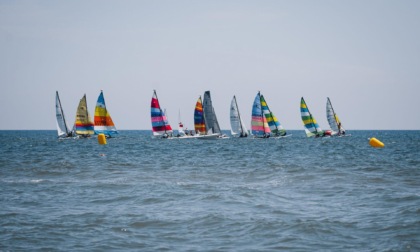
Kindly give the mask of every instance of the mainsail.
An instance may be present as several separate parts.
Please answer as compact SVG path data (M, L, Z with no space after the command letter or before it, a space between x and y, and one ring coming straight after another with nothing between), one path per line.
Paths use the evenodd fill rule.
M309 111L308 107L307 106L303 97L302 96L300 106L301 116L304 126L307 137L316 136L322 136L325 134L324 133L318 124L315 119Z
M230 114L231 134L235 136L246 137L248 136L248 132L244 124L240 115L239 110L237 103L236 97L234 95L233 98L231 102L230 110Z
M336 134L340 135L345 134L345 130L344 129L341 125L341 123L333 108L329 98L327 96L327 100L326 109L327 119L331 129L334 132L331 134L335 135Z
M266 119L269 126L271 132L273 136L284 136L286 135L286 131L272 112L269 108L265 99L263 95L261 95L261 105L263 113Z
M104 98L102 89L101 92L98 98L97 103L95 108L94 121L94 130L95 134L99 134L102 133L109 136L119 133L118 132L106 107Z
M205 120L206 130L206 134L221 134L221 132L217 118L214 109L212 105L212 99L211 101L210 91L206 91L204 94L203 103L203 111Z
M75 132L77 135L88 136L94 134L94 125L91 119L87 108L86 95L84 95L80 101L76 113L75 128Z
M172 135L172 129L166 118L166 117L160 106L155 89L154 91L151 102L151 113L152 131L154 136L168 137L168 136Z
M252 109L252 110L251 131L254 136L259 137L269 137L270 133L270 129L267 122L266 117L264 116L261 104L261 96L259 91L256 97L255 97Z
M72 135L71 131L68 129L64 114L59 96L58 91L56 91L56 122L58 137L62 138L63 137L68 137Z
M201 96L197 100L194 112L194 127L196 132L200 134L206 134L206 125L204 116L203 107Z

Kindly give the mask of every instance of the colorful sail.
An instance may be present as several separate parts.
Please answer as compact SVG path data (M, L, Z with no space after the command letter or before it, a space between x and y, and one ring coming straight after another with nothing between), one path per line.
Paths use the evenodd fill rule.
M275 136L282 136L286 135L286 131L272 112L269 108L265 99L263 95L261 95L261 105L263 113L266 119L270 129L272 135Z
M301 116L304 126L307 137L316 136L322 136L325 134L324 133L318 124L315 119L309 111L309 110L302 96L300 106Z
M102 133L109 136L114 135L118 133L110 115L108 110L107 110L103 94L103 93L102 89L101 92L98 98L97 103L95 108L94 121L94 130L95 134L99 134Z
M151 102L151 113L152 131L154 136L158 136L167 137L171 135L172 135L172 129L165 115L160 106L155 89L154 92Z
M203 111L205 119L206 129L206 134L221 134L221 132L220 128L212 102L211 98L210 91L205 91L203 101Z
M255 97L252 110L251 131L254 136L259 137L268 137L270 134L270 129L267 122L266 118L263 113L261 102L261 96L259 91L256 97Z
M76 113L75 129L75 133L78 135L85 136L89 136L94 134L94 125L92 121L88 111L86 99L86 95L84 95L80 101Z
M62 138L63 137L68 137L72 135L72 134L67 125L64 114L59 96L58 91L56 91L56 122L58 137Z
M234 136L246 137L248 136L248 132L244 124L240 115L239 110L237 103L236 97L234 95L233 98L231 102L230 111L231 134Z
M344 129L341 125L341 123L333 108L329 98L327 97L326 111L327 117L328 122L332 131L333 131L332 134L334 135L338 134L339 135L345 134L345 130Z
M201 96L197 100L194 112L194 127L196 132L200 134L206 134L206 127L203 109L203 106Z

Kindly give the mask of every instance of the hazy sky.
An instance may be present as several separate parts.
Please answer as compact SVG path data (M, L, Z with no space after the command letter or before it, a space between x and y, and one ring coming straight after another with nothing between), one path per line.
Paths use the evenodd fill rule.
M179 110L187 128L193 128L193 111L197 98L208 89L211 93L221 129L230 129L229 108L232 97L236 94L242 116L249 128L253 100L259 90L264 95L270 108L286 129L303 129L299 108L300 98L304 97L310 110L322 128L327 128L325 105L328 96L346 129L420 129L419 97L420 91L420 1L371 0L367 1L299 1L231 0L121 1L14 1L0 0L0 129L55 129L55 90L59 91L67 120L72 125L79 100L86 92L89 111L93 114L98 94L103 90L108 109L118 129L151 129L150 106L153 89L156 89L161 105L166 108L171 125L176 128Z

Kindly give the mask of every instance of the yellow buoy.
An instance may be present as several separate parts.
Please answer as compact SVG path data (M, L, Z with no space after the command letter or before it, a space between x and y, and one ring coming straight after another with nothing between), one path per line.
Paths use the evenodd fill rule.
M377 139L375 138L370 138L369 143L372 147L380 148L384 147L384 143L383 143Z
M104 145L107 144L106 138L104 134L98 134L98 142L100 145Z

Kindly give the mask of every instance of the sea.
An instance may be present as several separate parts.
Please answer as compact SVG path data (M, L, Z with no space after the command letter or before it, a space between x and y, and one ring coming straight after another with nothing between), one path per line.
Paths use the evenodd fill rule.
M97 138L59 140L55 131L4 131L0 132L0 251L420 251L420 131L380 131L346 130L352 136L323 138L306 138L303 130L289 131L289 137L277 139L234 138L215 140L181 139L152 139L150 130L136 131L122 130L118 136L107 140L107 145L99 145ZM368 143L373 136L385 144L385 148L373 148Z

